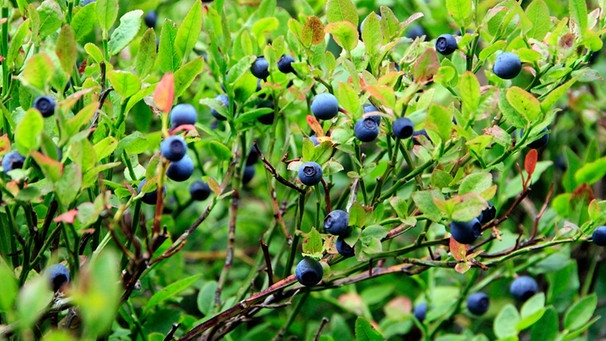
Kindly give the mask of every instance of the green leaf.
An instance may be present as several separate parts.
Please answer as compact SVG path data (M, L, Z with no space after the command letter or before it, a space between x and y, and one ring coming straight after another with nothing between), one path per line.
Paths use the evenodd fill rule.
M355 323L355 341L382 341L383 337L377 330L373 328L371 324L365 317L359 316Z
M100 63L104 61L103 53L102 52L99 47L91 43L87 43L86 45L85 43L84 49L91 57L96 63Z
M446 8L451 17L452 17L459 27L464 27L469 24L472 14L472 0L446 0Z
M27 111L17 126L15 133L15 142L17 150L23 155L27 155L31 151L37 150L40 145L40 139L44 126L44 119L38 110L32 108Z
M525 117L516 111L509 103L506 97L506 93L502 91L499 100L499 107L506 121L510 124L517 128L521 128L522 129L527 127L528 123Z
M571 79L557 88L549 92L549 93L545 98L541 104L541 110L546 113L554 106L559 98L564 95L569 88L578 80L580 76L576 76Z
M62 68L65 73L69 76L74 69L77 57L77 49L74 32L69 25L65 25L62 27L56 42L55 51L58 57Z
M532 29L526 34L530 37L541 41L549 31L551 26L550 16L549 9L547 5L544 0L533 0L528 6L526 10L526 14L528 18L532 23Z
M432 191L417 191L412 194L412 198L418 209L424 214L431 220L436 222L441 220L442 212L437 206L434 201L434 197L443 200L443 195L436 190Z
M177 70L180 65L181 59L175 47L175 42L177 31L177 29L173 21L169 20L165 20L161 30L157 62L161 71L165 73L168 72L173 72Z
M245 73L249 72L251 65L255 61L257 57L252 55L241 58L234 66L229 69L229 73L227 77L227 83L231 86L239 80Z
M42 171L47 179L54 183L59 180L62 176L63 170L63 165L62 163L40 153L36 151L31 154L32 157L40 167Z
M558 315L554 308L550 306L546 309L542 316L532 327L530 333L530 340L552 341L556 340L558 333L559 329L558 320Z
M160 303L166 300L175 296L186 289L190 287L194 282L200 278L201 274L197 274L189 277L184 278L165 287L161 290L156 292L149 300L146 305L144 309L144 314L148 314L152 308L156 306Z
M526 329L534 324L542 317L546 310L544 307L545 305L545 293L540 293L533 296L529 300L525 302L521 309L521 319L516 326L516 329L519 331Z
M202 57L198 57L185 64L175 72L174 77L175 94L175 98L181 96L189 87L197 76L202 72L204 65L204 60Z
M177 31L175 42L176 51L181 58L186 57L188 53L192 50L199 36L202 26L202 6L200 1L195 1L192 7L187 14Z
M26 19L23 23L19 25L17 32L11 37L11 41L6 58L7 58L6 63L11 68L16 68L15 62L17 61L17 57L25 42L25 40L29 32L31 21L30 19Z
M210 141L206 146L210 153L220 160L230 160L232 157L232 153L230 149L228 147L221 143L217 141Z
M62 25L65 19L61 8L57 2L53 0L45 0L37 9L38 14L40 19L40 25L39 39L41 40L45 38L49 35L56 32Z
M580 300L574 303L567 311L564 317L563 323L565 328L569 330L574 330L580 328L591 319L597 306L597 297L595 293L588 296L584 297Z
M467 71L460 77L459 81L460 95L462 103L463 108L462 109L464 116L468 120L473 118L473 114L479 106L480 102L481 93L480 92L480 84L476 76L471 71Z
M369 243L371 239L378 239L379 241L383 238L388 235L388 230L382 226L380 225L370 225L372 226L367 226L362 232L360 239L363 243Z
M98 160L102 160L107 157L111 155L118 146L118 141L113 136L108 136L103 139L94 145L94 149Z
M45 91L54 73L54 67L52 61L49 56L43 53L41 53L33 56L27 60L22 76L27 84L40 90Z
M465 222L470 221L479 216L482 211L487 207L487 203L485 199L478 193L467 193L467 194L456 196L448 201L454 201L455 203L453 210L451 214L451 219L457 221Z
M114 55L118 53L123 49L136 37L141 25L141 17L143 14L143 10L134 10L124 14L120 19L120 24L112 33L108 45L110 55Z
M366 53L372 58L379 54L379 49L383 39L381 29L381 24L377 15L372 11L366 18L363 22L364 24L362 34L362 39L364 43L366 48Z
M139 48L136 59L136 70L138 75L142 78L148 75L152 69L156 59L157 54L156 47L156 39L155 30L151 28L147 29L142 38L140 43Z
M606 175L606 157L603 157L595 161L588 163L582 166L579 170L574 173L574 178L577 183L586 183L591 185L598 181Z
M326 6L326 12L327 18L329 23L334 23L340 21L348 21L353 24L354 28L358 26L358 20L359 20L356 7L351 0L328 0Z
M357 45L359 41L357 28L351 22L347 21L341 21L337 22L329 23L324 30L332 35L336 43L344 49L350 51L354 49Z
M479 194L491 187L493 185L493 181L492 174L487 172L475 172L465 177L461 183L459 187L459 194L472 193L477 193Z
M426 49L420 57L418 57L415 63L413 73L414 81L420 83L424 83L431 80L435 74L437 74L439 67L439 63L437 55L435 49L431 48L430 49Z
M2 278L2 295L0 295L0 311L4 312L13 311L13 305L17 297L19 289L18 282L11 267L5 262L4 258L0 257L0 278Z
M453 127L452 118L452 112L446 108L438 104L432 104L429 109L429 112L425 121L425 128L429 131L435 132L440 138L444 142L450 140L452 132Z
M542 118L541 103L531 94L527 92L523 89L517 86L513 86L506 91L506 97L510 105L529 122L535 122Z
M89 33L92 32L95 26L95 20L90 20L96 16L96 7L94 3L82 7L78 8L74 15L70 24L74 32L76 40L81 43L85 41Z
M494 332L498 338L504 338L508 337L517 336L516 326L520 319L520 315L516 309L512 304L508 304L501 310L497 316L494 321Z
M344 82L340 82L336 88L335 96L336 96L340 107L341 107L353 115L357 113L360 108L360 97L356 92L349 84Z
M119 7L119 0L96 0L97 20L103 32L103 37L106 39L109 31L117 18Z
M214 304L215 294L218 284L216 281L209 281L204 284L198 293L197 298L197 305L198 309L202 314L207 315L213 312Z
M130 72L112 70L107 73L107 76L111 84L114 89L119 95L123 97L123 101L127 98L133 95L139 91L141 86L141 82L137 76Z
M588 23L588 18L587 5L585 0L569 0L569 9L570 15L572 19L579 27L579 32L583 33L587 29Z
M364 226L365 226L366 220L366 212L360 203L356 201L357 202L354 202L349 211L349 222L350 226L354 227L358 227L360 228Z
M407 217L408 215L408 204L407 200L397 196L393 196L389 201L394 210L399 218L402 219Z
M322 238L320 234L316 229L317 228L312 228L308 234L305 237L302 244L303 253L310 256L314 257L321 257L323 250L323 245Z
M82 171L80 166L74 163L72 163L65 166L64 169L63 176L59 180L54 183L55 191L57 195L58 200L66 207L74 201L79 193L82 182Z
M315 16L310 16L307 20L301 30L300 37L302 43L305 47L309 47L312 44L316 45L324 41L325 32L324 29L325 27L322 22L319 18ZM299 25L298 22L293 19L289 21L290 26ZM293 32L293 27L289 29Z
M25 284L19 293L17 304L17 311L19 318L19 327L26 330L33 326L46 309L53 297L53 292L51 291L49 278L45 276L38 276Z

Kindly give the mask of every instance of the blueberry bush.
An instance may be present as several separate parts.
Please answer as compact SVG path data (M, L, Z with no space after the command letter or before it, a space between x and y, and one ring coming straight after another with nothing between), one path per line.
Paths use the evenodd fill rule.
M602 78L606 65L602 50L606 27L605 0L414 0L261 0L171 1L149 0L0 0L0 158L0 339L47 340L278 340L282 338L308 340L596 340L606 333L600 320L606 297L606 265L603 260L606 224L606 87Z

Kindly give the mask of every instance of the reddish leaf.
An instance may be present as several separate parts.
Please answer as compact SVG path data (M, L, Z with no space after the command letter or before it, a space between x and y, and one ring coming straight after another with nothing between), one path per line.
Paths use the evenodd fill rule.
M153 96L155 105L164 113L169 113L172 107L174 99L174 75L171 73L166 73L163 77L157 86L154 92Z
M32 157L40 167L45 176L54 183L54 182L59 181L63 174L63 165L62 163L51 158L36 151L31 153Z
M317 137L321 137L325 135L321 126L314 116L309 115L308 114L306 118L308 124L315 133Z
M455 271L462 274L469 270L471 267L470 263L467 261L463 261L465 262L457 263L455 266Z
M461 244L458 242L451 236L449 243L450 249L450 251L454 258L459 261L464 260L466 259L466 255L468 250L468 246L464 244Z
M0 155L2 155L10 151L10 141L8 138L7 134L3 134L5 135L0 136Z
M60 215L55 218L54 217L54 222L58 223L61 222L72 224L73 224L74 220L77 215L78 211L77 209L73 209Z
M524 166L529 178L531 177L535 169L538 157L538 154L536 149L531 149L526 156Z

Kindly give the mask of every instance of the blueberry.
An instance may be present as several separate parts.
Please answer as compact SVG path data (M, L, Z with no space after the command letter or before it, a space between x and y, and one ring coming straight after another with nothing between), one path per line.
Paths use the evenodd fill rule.
M182 137L177 135L172 135L174 136L170 136L163 141L161 143L160 147L162 155L167 159L171 161L178 161L183 158L187 151L187 145L185 141Z
M173 128L177 127L181 125L187 125L185 124L191 125L195 124L197 119L197 112L195 108L190 104L176 104L172 109L170 113L170 123Z
M254 164L258 162L259 158L259 154L257 153L256 148L252 147L249 152L246 161L246 166L254 165Z
M420 129L422 130L414 131L412 135L413 139L413 144L416 145L421 145L420 138L420 136L423 136L431 142L431 140L425 129Z
M243 182L244 184L248 184L254 177L256 172L254 165L250 165L245 167L243 177Z
M488 295L482 292L478 292L470 295L467 300L467 307L470 312L476 315L483 315L489 309L490 301Z
M62 264L55 264L48 267L45 271L45 275L49 278L50 284L54 292L56 292L61 289L62 286L70 281L70 277L69 270Z
M339 236L336 241L336 248L339 254L344 257L351 257L355 255L355 249L351 246L346 243L344 238L343 236Z
M184 155L179 161L171 162L166 172L167 177L175 181L181 182L187 180L192 174L194 170L194 165L192 159L188 155Z
M348 231L349 233L348 214L346 211L340 210L334 210L329 213L325 218L324 223L324 229L329 233L335 235L345 235Z
M272 112L259 116L257 119L259 122L265 125L269 125L273 124L274 119L275 115L275 111L272 111ZM273 110L274 108L274 102L270 100L268 100L261 102L258 106L258 108L269 108Z
M485 224L489 222L495 218L496 214L496 209L493 204L489 201L488 203L488 207L483 210L478 218L481 224Z
M315 185L321 181L323 173L321 167L318 163L314 162L306 162L299 168L298 174L300 181L307 186L311 186Z
M155 205L157 201L157 190L153 190L153 191L145 193L141 199L143 203L151 205ZM139 183L138 188L138 193L141 193L141 191L146 182L146 178ZM166 188L164 185L163 190L163 194L166 195Z
M426 316L427 308L427 303L425 302L423 302L414 307L414 314L415 318L421 322L423 322Z
M85 6L91 3L93 3L97 1L95 0L83 0L80 2L80 6L84 7Z
M413 136L414 130L414 126L413 122L409 119L405 117L402 117L395 120L392 125L392 131L394 135L398 138L403 139L409 138L409 137Z
M219 101L221 104L227 108L229 108L229 99L227 95L225 94L221 94L215 97L215 99ZM226 117L225 117L218 113L215 109L211 109L211 113L217 120L222 121L226 120Z
M19 169L23 167L25 161L25 157L20 154L20 153L16 151L12 151L8 153L7 153L2 160L2 164L3 170L6 173L14 169Z
M269 75L269 64L265 57L261 56L254 61L251 67L251 71L254 76L260 79L261 79L265 80Z
M157 13L155 10L151 10L147 12L144 18L144 21L147 27L149 28L153 28L156 26L157 20Z
M312 258L308 257L304 257L297 265L295 270L295 274L297 281L303 285L308 286L313 286L320 282L322 278L323 274L323 269L320 263L316 260Z
M537 282L530 276L520 276L513 281L510 286L510 291L511 295L515 297L518 300L523 302L527 300L539 291Z
M538 139L533 141L527 145L529 148L536 149L540 149L546 146L549 141L550 136L547 132L547 128L545 128L540 132L544 134Z
M379 111L374 105L370 104L364 104L363 107L364 113L377 112ZM381 116L377 115L373 115L371 116L366 116L371 118L379 125L381 120Z
M365 117L357 121L354 127L354 134L360 141L365 142L369 142L375 140L379 133L379 128L375 120L369 117Z
M190 195L193 200L202 201L208 198L211 192L211 190L208 184L202 180L197 180L190 185L189 189Z
M293 70L292 63L295 61L293 57L285 54L286 55L282 55L278 62L278 67L279 71L286 74L289 73L294 73L294 68Z
M415 39L423 36L427 34L425 32L424 30L420 25L416 24L414 24L408 29L406 33L406 37L410 39Z
M435 43L435 47L436 51L443 55L449 55L453 53L458 47L456 39L453 35L449 34L441 34L437 39Z
M503 79L511 79L517 76L520 72L522 68L522 64L518 56L513 53L509 52L504 52L497 57L493 66L493 72L499 77Z
M55 101L52 97L44 95L45 96L40 96L35 99L33 103L33 107L39 111L42 115L44 117L49 117L53 115L54 114L56 102Z
M326 120L331 119L336 116L339 110L338 102L335 96L329 93L322 93L315 96L312 101L311 106L311 110L314 116L319 119Z
M463 222L453 221L450 226L450 231L454 239L458 242L462 244L468 244L472 243L480 236L481 232L481 225L480 221L476 217L474 219L468 222Z
M606 246L606 226L598 226L594 231L592 235L592 241L597 245L602 246Z

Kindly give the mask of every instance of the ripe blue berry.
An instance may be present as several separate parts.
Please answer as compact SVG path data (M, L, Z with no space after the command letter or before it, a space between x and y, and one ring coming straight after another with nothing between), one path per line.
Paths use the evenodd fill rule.
M539 289L536 280L529 276L520 276L513 281L510 286L510 292L517 300L521 301L525 301L537 293Z
M153 191L145 193L141 199L143 203L150 205L155 205L157 201L157 190L153 190ZM143 179L139 184L137 189L139 194L141 191L143 187L146 183L146 179ZM164 186L163 189L163 196L167 195L166 194L166 186Z
M279 71L286 74L289 73L294 73L294 68L293 70L292 63L295 61L293 57L285 54L285 55L280 56L282 57L278 60L278 67Z
M194 170L194 165L192 159L188 155L184 155L179 161L171 162L166 172L167 177L175 181L181 182L187 180L192 174Z
M144 21L147 27L149 28L153 28L156 26L157 18L157 13L155 10L151 10L147 12L144 18Z
M478 219L482 225L494 219L496 215L496 209L492 203L488 201L488 207L482 211Z
M497 57L493 66L493 72L499 77L503 79L511 79L517 76L520 72L522 68L522 64L518 56L513 53L509 52L504 52Z
M410 39L415 39L423 36L427 34L425 32L424 30L420 25L416 24L414 24L408 29L406 33L406 37Z
M298 282L303 285L308 286L313 286L320 282L323 276L323 269L320 263L316 260L312 258L308 257L304 257L297 265L295 271L295 275Z
M190 195L192 199L198 201L202 201L208 198L211 192L211 190L208 184L202 180L197 180L191 184L189 189Z
M260 79L266 79L269 75L269 64L267 60L262 56L260 56L254 61L251 67L251 71L254 76Z
M488 295L482 292L478 292L470 295L467 300L467 307L470 312L476 315L483 315L489 309L490 301Z
M403 139L409 138L409 137L413 136L414 130L414 126L413 122L409 119L405 117L402 117L395 120L392 125L392 131L394 135L398 138Z
M344 257L351 257L355 255L355 249L351 246L346 243L344 238L343 236L339 236L336 241L336 248L339 254Z
M95 0L83 0L80 2L80 6L84 7L85 6L91 3L93 3L97 1Z
M16 151L12 151L8 153L7 153L2 160L2 164L3 170L6 173L14 169L19 169L23 167L25 161L25 157L20 154L20 153Z
M450 231L454 239L458 242L462 244L468 244L472 243L480 236L481 232L481 224L477 218L475 218L468 222L463 222L453 221L450 226Z
M246 166L254 165L254 164L258 162L259 158L259 154L257 153L256 148L253 147L251 148L246 160Z
M363 142L369 142L375 140L379 133L379 128L376 122L373 118L369 117L365 117L357 121L354 127L354 133L357 138Z
M331 119L336 116L339 110L338 102L335 96L329 93L322 93L315 96L312 101L311 106L311 110L314 116L319 119L326 120Z
M426 316L427 308L427 303L425 302L423 302L414 307L414 314L415 318L421 322L423 322Z
M431 140L425 129L420 129L422 130L414 131L412 135L413 139L413 144L416 145L421 145L421 142L420 137L423 136L428 140L431 142Z
M311 186L315 185L321 181L323 173L321 167L318 163L314 162L306 162L299 168L298 174L300 181L307 186Z
M334 210L329 213L325 218L324 223L324 229L329 233L335 235L345 235L348 231L349 233L348 214L346 211L340 210Z
M190 104L176 104L172 109L170 113L170 120L172 128L178 127L178 126L187 124L192 125L196 123L197 117L197 112L195 108Z
M174 136L170 136L163 141L161 143L160 147L162 155L167 159L171 161L178 161L183 158L187 151L187 145L185 141L182 137L177 135L172 135Z
M44 95L45 96L40 96L35 99L33 103L33 107L39 111L42 115L44 117L49 117L53 115L54 114L55 106L56 105L55 101L52 97Z
M377 112L379 111L374 105L370 104L364 104L363 107L364 113ZM377 115L373 115L371 116L367 116L371 118L379 125L381 120L381 116Z
M441 34L437 39L435 43L435 47L436 51L443 55L449 55L453 53L458 47L456 39L453 35L449 34Z
M544 129L543 129L542 133L544 133L539 139L535 140L528 144L528 147L534 149L540 149L544 147L548 144L550 136L547 132L547 128L546 128Z
M215 99L219 101L224 106L229 109L229 99L227 95L225 94L221 94L215 97ZM218 113L215 109L211 109L211 113L217 120L222 121L226 120L226 117L225 117Z
M255 169L254 165L250 165L245 167L243 177L243 184L248 184L254 177L256 172Z
M594 231L592 235L592 239L593 243L599 246L606 246L606 226L598 226Z
M273 124L274 119L275 115L275 110L271 112L260 116L257 119L259 122L265 125L269 125ZM269 108L273 110L274 108L274 102L270 100L265 100L258 105L258 108Z
M70 281L70 277L69 270L62 264L56 264L49 266L45 271L45 275L49 278L50 285L54 292L57 292L62 286Z

